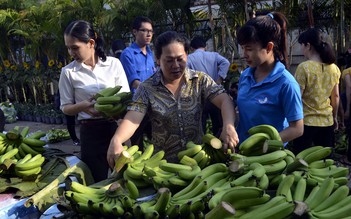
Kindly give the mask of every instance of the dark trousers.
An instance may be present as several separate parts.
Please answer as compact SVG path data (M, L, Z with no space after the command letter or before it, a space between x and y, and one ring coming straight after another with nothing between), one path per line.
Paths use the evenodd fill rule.
M74 141L78 139L77 134L76 136L75 124L76 126L75 120L76 122L76 117L74 116L65 115L67 123L67 129L72 140Z
M212 130L211 130L214 136L219 137L221 133L220 133L222 129L223 124L222 120L221 111L220 109L210 102L207 102L204 108L202 117L203 131L206 132L206 123L208 118L210 118L212 122Z
M304 125L304 132L302 136L294 140L293 141L293 145L292 149L295 154L296 154L307 148L314 146L334 147L334 141L335 143L334 134L334 127L332 126L324 127L308 126Z
M117 127L117 123L113 121L99 120L94 122L90 121L86 123L82 120L80 127L81 153L81 159L90 169L96 183L107 178L108 176L109 166L107 160L107 152L111 139L115 132Z

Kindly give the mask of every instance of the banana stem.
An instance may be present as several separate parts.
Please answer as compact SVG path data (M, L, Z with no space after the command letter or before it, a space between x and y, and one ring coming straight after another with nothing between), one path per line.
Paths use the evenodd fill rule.
M205 219L209 219L226 218L232 218L235 214L235 210L232 205L228 204L230 203L224 202L222 200L222 202L205 215Z

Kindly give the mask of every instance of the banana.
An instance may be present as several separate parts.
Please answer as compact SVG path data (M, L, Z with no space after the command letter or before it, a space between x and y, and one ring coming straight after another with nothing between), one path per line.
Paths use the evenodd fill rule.
M351 201L343 206L342 206L338 208L334 210L336 211L326 213L320 212L312 212L312 215L318 218L324 219L335 218L345 218L350 216L351 208Z
M326 209L339 202L347 197L349 193L349 189L348 186L344 185L338 188L328 197L324 200L317 206L313 209L313 211L318 212Z
M42 137L46 136L46 132L41 131L37 131L35 132L30 134L27 138L38 139L42 138Z
M16 164L17 165L18 165L26 162L33 157L32 156L31 154L27 154L26 156L19 160Z
M198 166L198 164L196 160L191 157L190 157L186 155L184 155L179 162L179 163L184 165L191 166L191 167L194 166Z
M188 181L185 180L176 175L174 176L173 176L169 178L168 177L168 181L172 186L173 188L173 186L180 187L184 188L185 187L188 185Z
M272 175L272 178L270 179L269 186L273 188L277 188L282 180L286 177L286 174L282 174L278 175Z
M252 163L249 165L249 169L252 170L253 170L253 176L258 177L256 178L261 178L265 173L266 175L266 171L265 167L262 164L258 163Z
M286 218L292 214L294 210L295 206L295 204L291 202L283 202L281 203L276 205L266 210L259 213L259 218L262 219L283 218Z
M175 173L180 172L178 171L184 170L191 171L192 169L191 167L183 164L171 163L164 163L159 166L160 168L161 169L168 172Z
M210 155L207 154L207 152L205 152L205 156L198 162L198 164L201 168L202 169L206 168L210 163L211 162L211 158Z
M318 206L321 202L329 197L332 192L334 188L334 179L332 178L326 178L322 184L321 185L319 190L315 194L313 199L305 200L305 203L309 206L307 207L311 210Z
M142 179L143 173L143 171L138 169L134 168L134 166L128 163L127 166L128 167L124 170L123 174L127 174L126 175L133 179Z
M139 190L136 185L135 185L133 181L129 180L124 180L124 185L126 189L127 190L130 197L134 199L137 199L139 196L140 195Z
M327 208L317 212L316 213L323 215L325 215L331 213L332 213L345 206L350 205L351 201L351 197L349 194L348 196L342 199L338 202L333 203L330 207ZM341 217L329 217L332 218L343 218ZM313 212L315 212L314 209Z
M332 165L334 165L335 161L332 159L325 159L323 160L318 160L313 162L308 165L310 169L311 168L319 168L317 169L328 167Z
M311 153L305 156L303 159L304 160L309 164L315 161L320 160L321 160L327 157L331 154L332 150L332 148L328 147L324 147Z
M132 156L139 150L139 146L137 145L133 145L131 146L126 148L127 152Z
M253 178L253 170L249 170L249 171L238 177L230 183L232 187L243 185L243 184Z
M309 166L307 162L300 158L295 158L293 162L287 165L285 172L288 173L294 172L294 171L307 168ZM291 156L286 156L289 157Z
M263 190L267 189L269 186L269 179L267 175L265 174L260 178L259 179L259 183L258 181L257 187Z
M0 156L0 164L1 164L5 161L3 160L10 159L18 153L18 149L17 148L13 148L9 150L6 152L6 153Z
M31 154L34 156L40 153L34 150L28 145L23 142L22 142L19 147L19 148L23 148L22 149L25 153L26 154L30 153Z
M262 165L275 163L284 159L287 155L287 154L285 151L281 150L279 151L274 151L270 153L265 154L256 156L247 156L243 158L245 164L250 164L255 162L263 164Z
M192 170L191 171L183 170L182 170L178 172L178 176L183 179L189 181L189 180L193 180L196 176L197 175L201 172L201 168L197 165L196 166L192 166Z
M294 190L293 196L293 200L296 201L301 201L301 203L304 199L306 191L307 185L306 179L303 177L301 177L297 183Z
M197 154L193 156L193 159L196 160L197 163L199 164L201 160L205 157L206 153L204 150L200 150Z
M173 196L172 199L172 203L181 200L185 200L190 199L201 193L202 193L207 190L208 186L207 185L207 181L203 180L204 181L201 181L190 191L184 194L176 196L177 197ZM186 186L185 188L187 188Z
M248 198L246 198L232 202L233 203L229 203L237 210L240 210L249 208L249 207L261 205L267 203L270 199L270 195L266 194L264 194L260 197Z
M296 178L292 175L287 175L280 183L277 189L276 194L277 196L280 195L287 197L288 197L288 194L291 190L291 188L294 182L294 178ZM288 201L290 201L289 199Z
M286 161L284 160L285 159L281 160L275 163L263 165L264 169L265 169L265 173L269 175L270 174L278 174L282 173L285 169L287 165Z
M333 168L330 166L325 168L319 169L313 168L309 168L308 171L311 175L320 177L324 178L331 177L336 178L341 177L345 177L349 175L349 168L345 167L339 167Z
M246 213L241 216L240 215L240 219L250 219L256 217L262 213L263 212L265 212L274 207L285 202L287 202L285 197L283 196L276 196L272 198L272 199L258 207L252 210L250 210Z
M221 201L223 201L229 203L237 203L241 201L241 200L254 198L261 197L264 195L264 191L256 187L233 187L226 190L227 192L222 196Z
M159 188L157 194L158 192L158 197L156 202L154 206L153 207L154 210L161 214L165 213L166 209L168 206L170 202L171 198L171 191L167 188Z
M309 203L314 199L316 194L320 188L320 186L318 185L314 187L313 187L309 194L306 197L304 201L305 203Z
M167 160L163 160L165 153L163 150L161 150L159 151L154 154L148 159L143 162L146 165L153 168L158 167L161 162L165 162Z
M150 159L153 154L154 150L154 146L155 145L151 144L145 148L144 149L144 150L140 157L134 160L133 163L136 164L134 163L139 163L145 160L146 160Z
M15 169L22 171L31 169L39 167L41 167L45 160L45 156L44 158L41 154L38 154L31 158L27 161L23 163L18 164L18 162L15 166Z
M15 172L17 176L22 177L26 177L34 175L39 174L41 170L41 167L37 167L35 168L34 168L26 170L19 170L15 169Z
M105 186L100 188L95 188L87 186L75 181L71 181L73 182L70 182L69 186L68 186L73 192L86 194L86 195L97 198L102 198L100 197L105 196L105 191L106 193L107 189L110 185Z
M25 138L27 135L29 131L29 126L25 126L25 128L24 126L20 133L23 138Z
M271 152L274 151L279 150L283 150L284 148L284 143L280 140L267 139L264 143L263 146L263 153Z
M28 146L35 147L42 147L46 145L46 142L45 141L33 138L24 138L23 141L23 143L27 144Z
M268 134L264 133L256 133L251 135L246 139L239 145L239 150L241 154L245 155L249 155L252 151L261 150L263 154L263 145L266 140L270 139L270 137Z
M252 135L256 133L265 133L269 135L271 140L280 140L281 142L281 138L279 133L277 129L271 125L266 124L262 124L253 127L248 130L248 132L251 136Z
M303 150L296 155L296 158L304 159L306 156L318 150L323 148L323 146L314 146L307 148Z
M178 152L177 156L179 161L184 157L182 156L188 155L186 156L192 157L196 155L196 154L202 150L202 145L197 145L195 144L191 147L186 149L179 152Z
M203 180L202 176L197 175L190 183L190 184L181 190L174 194L172 198L177 199L181 196L188 193L193 190L194 190L194 188L198 186L199 183Z
M203 169L202 170L198 176L202 176L200 177L205 178L215 173L220 172L228 172L228 166L227 168L226 164L222 163L214 163L216 164L212 164L208 166Z

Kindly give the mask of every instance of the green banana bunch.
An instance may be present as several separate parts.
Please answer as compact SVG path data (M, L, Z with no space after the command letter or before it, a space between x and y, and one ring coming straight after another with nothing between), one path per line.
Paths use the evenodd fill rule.
M41 167L43 164L45 160L45 156L44 158L41 154L38 154L32 157L32 155L31 154L27 154L25 157L17 162L14 168L15 172L16 175L20 177L31 177L36 175L40 173L41 171Z
M132 97L132 93L130 92L119 92L121 88L121 86L117 86L113 88L106 88L98 93L98 95L95 95L96 104L95 102L94 106L95 110L96 110L102 114L107 117L112 117L114 118L119 117L126 112L127 107Z

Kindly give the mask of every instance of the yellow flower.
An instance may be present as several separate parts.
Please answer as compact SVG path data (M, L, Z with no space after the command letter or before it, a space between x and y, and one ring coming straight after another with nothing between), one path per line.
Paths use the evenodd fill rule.
M17 66L13 65L10 67L11 70L16 71L17 70Z
M11 62L10 64L9 60L4 60L4 62L3 63L6 68L10 67L11 66Z
M1 66L0 67L0 72L3 70Z
M37 61L35 63L35 68L38 69L39 69L40 65L40 63L41 62Z
M50 60L48 63L48 66L51 67L55 64L55 61L54 60Z
M62 68L63 66L62 62L59 62L57 66L58 68Z
M237 71L238 69L238 65L236 63L232 63L229 68L230 71L233 72Z
M23 65L24 69L28 70L29 68L29 64L27 62L23 62Z

